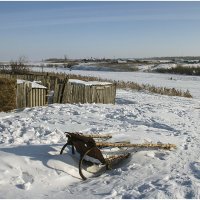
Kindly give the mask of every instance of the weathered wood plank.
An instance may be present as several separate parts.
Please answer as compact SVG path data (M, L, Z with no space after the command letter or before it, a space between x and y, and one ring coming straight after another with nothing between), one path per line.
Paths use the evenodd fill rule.
M59 90L58 79L56 78L55 80L54 93L53 103L57 103L58 101L58 94Z

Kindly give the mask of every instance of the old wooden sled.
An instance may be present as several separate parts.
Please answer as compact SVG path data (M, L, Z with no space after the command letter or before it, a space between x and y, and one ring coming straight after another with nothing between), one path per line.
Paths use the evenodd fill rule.
M100 141L95 141L95 139L107 139L113 137L109 135L86 135L79 133L75 133L65 132L68 139L67 143L63 146L60 152L62 155L64 150L69 144L72 148L72 154L75 154L75 149L80 154L79 167L79 173L83 180L84 180L88 179L83 175L82 170L82 166L83 162L87 156L95 160L98 160L98 162L105 166L106 169L112 169L112 165L124 159L129 157L130 153L127 149L124 153L123 153L106 157L102 154L102 149L105 148L113 148L115 147L122 148L124 147L128 149L132 148L137 149L161 149L170 150L177 147L173 144L154 144L150 143L144 144L133 144L126 142L122 142L112 143ZM94 161L89 161L92 162Z

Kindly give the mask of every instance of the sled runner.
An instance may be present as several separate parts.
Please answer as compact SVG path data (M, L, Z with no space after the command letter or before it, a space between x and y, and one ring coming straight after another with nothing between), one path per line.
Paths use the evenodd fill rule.
M113 165L119 162L124 159L128 158L130 154L130 149L134 149L133 148L137 150L142 149L161 149L170 150L177 147L173 144L154 144L150 143L144 144L132 144L126 141L127 142L115 142L115 143L100 141L95 141L95 139L102 140L108 139L113 137L110 135L86 135L79 133L75 133L65 132L68 139L67 143L63 146L60 152L62 155L64 150L69 144L72 148L72 154L75 154L75 149L80 154L79 167L79 173L82 179L84 180L88 179L83 175L82 171L83 165L83 161L93 163L100 164L105 166L106 170L111 169ZM126 148L126 150L122 153L115 152L115 155L110 155L112 156L107 157L103 155L103 149L108 148L117 148Z

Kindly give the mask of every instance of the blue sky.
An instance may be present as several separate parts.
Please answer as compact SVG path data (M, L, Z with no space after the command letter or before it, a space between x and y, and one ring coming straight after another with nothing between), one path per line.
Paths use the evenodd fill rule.
M26 56L31 60L39 60L54 57L58 57L62 58L65 54L70 58L88 58L93 57L104 58L113 58L124 57L128 58L143 57L166 56L200 56L200 2L106 2L101 2L0 2L0 60L7 60L16 59L20 56Z

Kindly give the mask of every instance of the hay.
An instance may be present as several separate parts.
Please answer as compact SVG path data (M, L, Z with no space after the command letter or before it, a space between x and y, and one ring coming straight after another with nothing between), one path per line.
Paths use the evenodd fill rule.
M0 112L7 112L11 110L16 109L16 81L15 79L1 78L0 79Z

